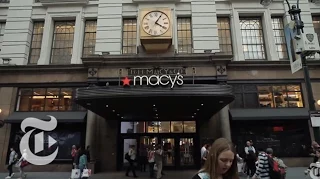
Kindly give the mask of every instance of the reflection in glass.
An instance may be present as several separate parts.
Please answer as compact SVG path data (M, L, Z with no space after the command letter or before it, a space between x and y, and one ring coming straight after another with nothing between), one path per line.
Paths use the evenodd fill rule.
M183 122L184 124L184 133L195 133L196 131L196 122L194 121L185 121Z
M288 94L287 98L284 99L288 100L289 106L290 107L303 107L302 96L301 97L301 92L288 92Z
M133 133L134 131L134 129L133 122L121 122L121 133Z
M163 122L159 122L159 133L169 133L170 131L170 121L161 121Z
M145 122L134 122L134 132L137 133L145 133Z
M180 143L179 141L180 149L180 164L184 166L193 165L194 165L194 155L193 157L194 151L194 147L193 138L180 138Z
M259 99L260 107L274 107L273 99L272 94L272 87L270 86L258 86Z
M171 124L171 132L174 133L182 133L183 131L183 125L182 121L172 121Z
M258 59L265 59L265 52L263 35L263 31L260 18L240 18L240 28L242 36L242 42L245 59L253 59L251 60Z

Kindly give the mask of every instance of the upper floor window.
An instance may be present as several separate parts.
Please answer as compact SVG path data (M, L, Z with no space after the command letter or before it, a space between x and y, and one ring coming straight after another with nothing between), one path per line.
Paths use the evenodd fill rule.
M184 18L178 18L177 21L177 27L178 49L178 53L192 53L193 51L192 37L191 26L191 18L187 18L183 17Z
M96 20L87 20L85 24L85 30L83 50L83 57L86 57L95 53L96 36L97 22Z
M231 107L236 108L264 108L262 107L271 108L293 108L304 107L301 89L300 85L293 85L295 84L285 85L280 84L278 85L262 85L246 84L244 85L237 84L233 85L235 96L235 100Z
M72 88L23 88L19 90L17 105L17 111L63 111L80 110L84 109L73 103L73 93L74 89Z
M315 33L319 36L318 37L320 43L320 16L314 16L312 17L314 29Z
M10 0L0 0L0 3L10 3Z
M275 43L278 55L280 60L288 60L288 52L287 47L284 30L283 18L279 17L272 17L272 24L273 32L275 40Z
M57 21L54 26L53 43L51 53L51 63L54 64L70 64L72 55L74 38L75 21L68 21L60 22L62 21Z
M229 18L225 17L218 17L218 30L219 42L220 52L224 54L231 54L233 53L232 48L231 29L230 26L230 22Z
M123 19L123 27L122 44L122 53L125 54L135 54L137 50L137 20L135 19Z
M251 18L240 18L240 29L242 37L242 43L243 47L244 57L247 60L257 60L266 59L265 52L265 47L263 33L263 29L261 21L261 18L255 18L249 17Z
M1 52L1 48L3 40L5 28L6 22L0 22L0 50Z
M32 64L37 64L38 61L40 57L42 41L43 36L44 22L34 22L33 27L32 39L31 44L29 59L29 63Z

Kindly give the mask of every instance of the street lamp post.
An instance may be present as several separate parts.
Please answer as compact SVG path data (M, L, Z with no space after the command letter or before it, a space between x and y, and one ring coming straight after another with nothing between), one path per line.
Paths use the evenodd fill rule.
M313 51L308 51L300 52L302 51L295 52L299 54L301 59L303 72L304 74L304 79L307 92L308 101L309 109L310 112L316 110L315 101L313 96L313 92L310 78L309 71L306 59L306 57L315 52ZM301 19L301 10L299 7L299 0L297 0L297 5L294 5L290 6L290 3L286 0L285 0L288 6L288 12L290 15L291 19L295 24L294 28L295 32L295 38L296 40L300 39L300 37L304 32L303 27L304 29L304 24L302 20ZM320 134L319 127L314 127L313 129L314 133L314 137L317 142L320 142ZM267 6L272 3L272 0L261 0L260 3L261 4L265 6Z

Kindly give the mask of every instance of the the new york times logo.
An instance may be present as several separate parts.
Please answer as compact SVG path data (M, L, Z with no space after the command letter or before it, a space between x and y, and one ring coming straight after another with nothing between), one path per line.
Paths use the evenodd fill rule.
M55 117L49 115L50 119L50 121L46 121L39 119L31 117L24 119L21 124L21 130L25 133L26 133L22 138L20 142L20 152L21 154L26 153L25 157L28 162L34 165L46 165L52 162L56 157L58 153L58 146L56 149L52 154L45 156L41 156L35 155L38 153L44 151L44 146L45 142L44 131L51 131L55 129L57 125L57 121ZM34 152L31 151L29 145L31 134L37 129L43 130L39 133L35 134L33 139L30 140L34 142ZM46 142L48 143L48 148L57 143L56 139L55 141L51 136L48 136L48 138ZM28 127L32 127L34 129L32 129L27 132L26 131L27 126Z
M309 167L310 167L310 169L309 174L312 179L319 179L320 177L320 162L315 162L317 163L311 163Z

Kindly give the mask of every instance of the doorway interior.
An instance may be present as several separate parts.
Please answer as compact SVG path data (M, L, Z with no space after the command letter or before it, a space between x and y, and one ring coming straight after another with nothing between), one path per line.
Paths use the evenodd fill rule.
M199 154L197 150L200 145L199 142L199 138L196 129L196 122L185 121L164 121L160 122L121 122L122 126L121 124L120 142L118 145L118 152L122 152L118 157L119 162L118 168L119 170L124 169L128 166L128 162L124 159L125 155L129 150L129 145L134 145L137 152L137 157L139 157L140 153L145 151L146 148L151 148L158 144L162 145L164 153L163 160L163 165L164 169L196 169L199 165ZM130 124L131 129L124 128L125 124L127 125ZM170 125L163 128L160 126L167 126L165 125Z

